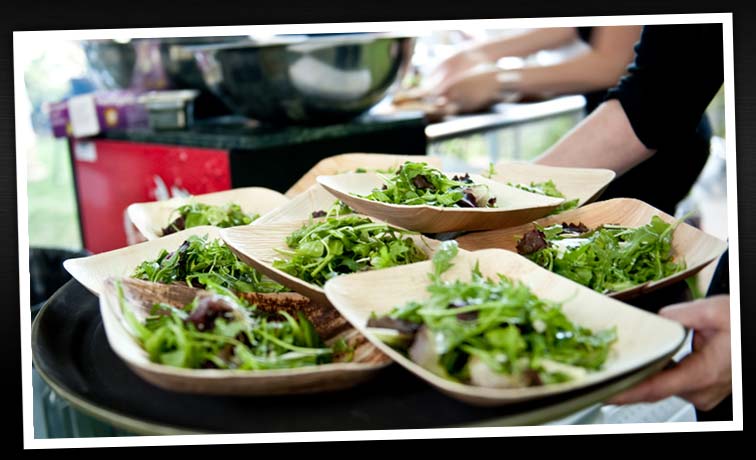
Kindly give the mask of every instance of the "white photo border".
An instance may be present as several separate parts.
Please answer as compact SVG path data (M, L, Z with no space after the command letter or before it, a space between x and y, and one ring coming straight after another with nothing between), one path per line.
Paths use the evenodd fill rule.
M24 447L28 449L55 448L261 443L372 440L601 434L715 431L743 430L742 383L737 196L734 77L732 13L707 13L699 14L646 15L426 21L379 22L193 27L33 31L13 32L15 98L25 97L23 91L24 80L20 57L28 44L35 41L60 40L114 39L235 35L297 33L368 32L403 32L417 35L434 30L452 30L464 28L505 29L555 27L719 23L723 25L727 195L729 246L732 255L729 259L730 279L733 421L723 422L696 422L599 425L573 425L349 431L162 436L48 439L34 439L33 415L31 325L28 314L30 307L28 212L26 147L34 140L20 134L25 132L21 127L23 116L16 105L16 129L20 312L21 348L22 376L23 430Z

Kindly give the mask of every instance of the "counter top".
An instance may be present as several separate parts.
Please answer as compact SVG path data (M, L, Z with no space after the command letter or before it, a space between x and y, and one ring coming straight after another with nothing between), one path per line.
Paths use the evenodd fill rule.
M492 107L488 112L477 114L470 114L448 117L444 121L431 124L424 129L429 142L434 142L450 138L498 128L502 128L566 114L581 112L585 104L584 96L574 95L560 97L540 102L526 103L500 103Z
M401 112L389 114L368 113L350 122L323 126L310 126L296 125L279 127L263 125L240 117L231 116L196 123L191 129L158 131L152 130L108 131L98 137L104 139L172 145L179 145L226 150L249 150L278 147L378 132L404 127L416 126L421 130L427 124L421 112Z
M152 130L110 131L103 133L100 137L105 139L223 149L228 150L234 149L247 150L277 147L377 132L404 126L416 126L420 129L424 128L428 141L433 142L483 131L517 125L566 114L582 112L585 102L583 96L575 95L560 97L542 102L524 103L501 103L494 106L488 112L447 117L444 121L428 124L422 113L418 111L397 111L389 113L374 110L350 122L323 126L299 126L295 125L282 127L267 126L239 117L231 116L196 123L190 130L156 131Z

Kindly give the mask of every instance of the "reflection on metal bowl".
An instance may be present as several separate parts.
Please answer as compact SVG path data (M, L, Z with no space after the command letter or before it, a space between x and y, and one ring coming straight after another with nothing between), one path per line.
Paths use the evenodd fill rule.
M197 45L219 43L231 43L248 39L244 35L220 37L192 37L136 39L124 42L112 40L89 40L81 42L86 56L89 73L100 90L133 89L142 91L176 89L191 89L201 91L197 100L195 116L201 117L223 115L229 113L230 109L208 90L192 53L185 48L186 45Z
M274 41L240 43L192 47L206 83L226 104L240 114L264 122L279 123L325 124L349 120L365 112L382 100L398 83L407 69L413 51L414 39L383 34L349 34L323 37L280 37Z

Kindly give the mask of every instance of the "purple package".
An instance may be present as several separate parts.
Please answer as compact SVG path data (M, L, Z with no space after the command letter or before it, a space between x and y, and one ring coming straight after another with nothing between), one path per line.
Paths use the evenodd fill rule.
M112 129L119 130L145 128L149 128L148 111L144 105L138 102L138 98L141 93L127 90L114 90L74 96L66 100L50 104L49 109L49 115L54 137L73 137L77 138L90 137Z

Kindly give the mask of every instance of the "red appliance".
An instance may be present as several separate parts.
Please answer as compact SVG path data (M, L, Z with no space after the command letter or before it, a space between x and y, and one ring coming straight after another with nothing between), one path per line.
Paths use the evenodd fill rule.
M161 189L180 189L192 194L200 194L231 189L231 179L228 151L193 147L127 142L102 139L85 140L71 140L82 237L85 248L95 253L103 252L127 245L127 224L125 210L131 203L153 201L162 198Z

